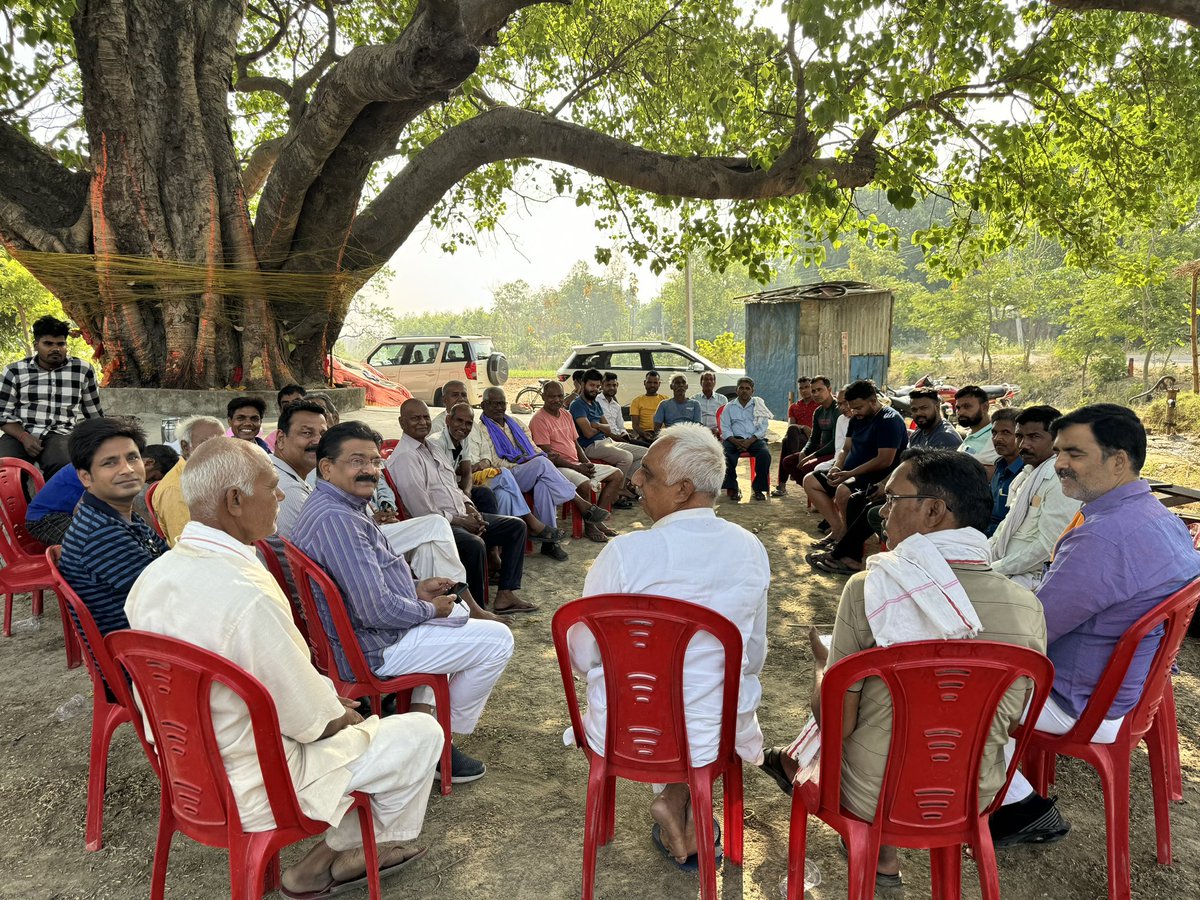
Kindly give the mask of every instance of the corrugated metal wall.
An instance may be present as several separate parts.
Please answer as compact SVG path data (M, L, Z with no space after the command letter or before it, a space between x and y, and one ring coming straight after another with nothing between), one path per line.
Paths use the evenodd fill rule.
M890 337L892 321L892 296L888 290L855 294L843 299L806 299L798 301L771 303L747 303L747 370L758 384L760 393L778 417L783 418L787 412L775 408L791 389L798 374L828 376L837 388L851 379L851 357L883 357L871 361L870 370L882 386L890 360Z

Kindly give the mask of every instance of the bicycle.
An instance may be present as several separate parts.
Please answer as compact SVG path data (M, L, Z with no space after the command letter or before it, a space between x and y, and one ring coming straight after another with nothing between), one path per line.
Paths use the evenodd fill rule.
M543 407L542 391L547 384L557 379L538 379L538 387L528 386L520 390L516 395L513 402L518 406L526 406L535 411Z

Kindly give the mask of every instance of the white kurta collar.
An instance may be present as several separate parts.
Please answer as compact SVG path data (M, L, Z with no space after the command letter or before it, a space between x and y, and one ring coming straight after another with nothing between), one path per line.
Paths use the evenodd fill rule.
M678 510L654 522L652 527L657 528L666 524L680 521L685 519L698 518L716 518L716 513L714 508L694 508Z
M238 556L248 561L259 561L254 546L246 545L224 532L193 520L187 523L180 536L178 544L185 545L210 552Z

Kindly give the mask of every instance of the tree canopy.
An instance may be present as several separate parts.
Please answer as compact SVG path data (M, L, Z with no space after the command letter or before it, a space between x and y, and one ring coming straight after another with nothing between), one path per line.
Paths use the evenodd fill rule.
M1033 227L1085 262L1113 252L1113 235L1165 214L1181 219L1194 210L1200 158L1191 135L1200 102L1197 33L1166 15L1185 18L1193 4L1111 2L1108 6L1162 13L1068 12L1035 0L906 0L576 0L568 3L533 0L268 0L244 5L234 0L17 0L6 16L0 51L0 238L62 301L97 351L110 382L171 386L316 380L354 294L427 217L448 232L447 252L495 226L513 197L544 190L573 194L612 236L599 261L617 247L660 270L700 251L720 270L735 260L761 281L780 257L820 258L824 242L888 232L878 216L855 205L855 189L872 184L902 211L936 195L955 213L914 233L938 271L962 275Z

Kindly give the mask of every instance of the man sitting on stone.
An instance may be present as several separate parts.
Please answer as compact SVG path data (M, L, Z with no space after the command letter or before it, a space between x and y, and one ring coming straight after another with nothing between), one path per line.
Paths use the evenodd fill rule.
M626 442L618 443L614 438L614 430L599 399L603 383L601 373L595 369L590 369L585 372L580 395L571 403L569 410L577 429L579 443L590 459L608 464L620 469L625 480L625 494L630 495L633 489L628 481L639 466L647 451L646 447ZM624 431L623 420L620 429Z
M1016 438L1020 456L1026 467L1012 482L1008 497L1008 513L990 540L994 570L1013 579L1023 586L1036 590L1058 540L1081 506L1080 501L1064 495L1062 484L1056 474L1051 425L1060 415L1057 409L1044 405L1025 408L1017 416Z
M182 475L186 467L186 461L198 446L210 439L222 435L226 426L215 417L197 416L184 420L179 427L180 452L181 458L160 481L151 499L151 505L169 547L174 545L190 518L182 490Z
M324 837L282 875L286 896L319 896L340 891L366 873L358 816L347 812L351 791L370 793L381 874L392 874L425 851L400 845L419 837L444 734L435 719L415 713L363 719L311 665L308 646L293 624L288 601L254 553L253 542L275 532L276 475L267 457L240 441L222 437L209 441L192 456L183 482L191 517L176 548L145 569L130 593L124 612L133 628L182 640L217 654L257 678L269 695L279 721L280 737L301 810L309 817L330 823ZM209 701L218 748L230 779L241 827L250 833L275 827L244 703L227 688L214 685Z
M410 399L401 406L400 422L403 435L386 464L406 509L414 516L443 516L451 525L460 558L467 571L466 581L474 598L483 599L486 587L486 563L489 547L500 551L499 588L491 608L499 615L533 612L537 607L521 599L516 592L521 585L526 537L525 524L516 517L480 513L461 488L450 460L437 444L428 440L429 416L427 407L420 400Z
M144 485L144 467L141 454L145 447L144 432L125 418L89 418L74 428L69 443L72 463L85 490L63 539L59 568L64 578L84 602L102 634L129 627L124 610L129 589L145 567L168 550L166 543L133 512L133 502Z
M475 427L474 410L464 401L447 410L446 428L443 432L430 438L448 455L457 472L463 490L481 512L517 517L524 521L529 539L536 542L558 542L568 537L565 533L542 522L531 510L511 470L499 467L492 459L474 460L468 454L468 439ZM489 500L492 508L485 507Z
M361 422L348 421L332 428L321 439L317 453L320 479L292 530L292 543L332 577L341 592L362 651L375 673L384 678L413 673L447 674L449 679L452 732L462 735L473 733L487 700L513 652L512 631L502 623L471 618L465 604L448 591L454 584L447 578L428 578L416 583L405 558L395 553L366 509L384 464L379 452L380 436ZM452 779L455 784L477 780L486 773L484 764L453 748ZM336 664L343 677L350 677L349 667L322 598L318 597L323 623L331 641ZM413 694L413 710L429 711L431 692L420 688Z
M755 474L752 485L753 500L766 501L771 460L767 439L770 417L770 411L762 400L754 395L754 380L743 375L737 382L737 397L724 406L719 423L726 462L726 472L723 487L730 499L740 502L741 494L737 484L737 466L742 453L748 453L754 458Z
M780 458L777 488L771 492L773 497L786 497L786 484L790 477L798 484L823 461L832 460L838 446L835 442L835 431L839 413L836 399L831 391L829 379L824 376L816 376L808 380L809 395L815 406L811 416L811 426L807 442L798 450L789 454L785 450Z
M227 404L227 415L229 427L228 435L238 439L253 443L265 452L270 453L271 449L260 436L266 405L262 398L251 396L236 397Z
M966 427L970 430L958 449L973 456L985 466L989 480L993 474L997 456L991 438L991 426L989 410L990 401L986 392L980 386L968 385L958 390L955 395L956 413L959 425Z
M679 374L672 377L670 384L672 392L672 397L660 403L654 415L654 423L660 429L674 425L681 422L701 423L701 411L698 403L687 396L688 384L686 376Z
M563 408L563 396L561 383L550 381L543 387L544 406L532 416L529 427L532 438L558 469L575 487L580 499L588 500L592 491L598 492L597 505L602 508L630 508L631 504L619 498L625 482L620 470L612 466L592 463L579 444L575 422ZM585 534L595 542L603 543L616 533L601 521L587 523Z
M993 498L993 510L987 535L991 537L1008 512L1008 499L1011 485L1016 476L1026 467L1018 449L1016 435L1016 424L1017 410L1012 408L1001 408L991 415L993 447L998 455L991 481L991 490Z
M91 365L83 360L69 356L67 349L68 323L47 315L36 320L32 327L35 350L33 355L9 364L4 370L0 390L0 458L15 458L39 465L46 481L69 462L68 437L78 420L103 416L95 373Z
M1054 685L1035 727L1040 731L1063 735L1076 724L1106 668L1118 640L1140 618L1200 574L1200 561L1183 521L1157 501L1139 475L1146 456L1146 432L1132 410L1115 404L1095 404L1078 409L1050 423L1056 470L1064 495L1083 504L1054 550L1052 563L1036 591L1045 611L1049 656L1055 667ZM990 828L997 849L1020 843L1047 843L1063 838L1071 826L1060 815L1053 800L1038 795L1019 771L1014 777L1003 805L991 816ZM1100 728L1090 739L1096 743L1112 743L1125 717L1136 705L1162 634L1161 628L1146 637L1136 651L1124 681Z
M718 413L728 400L722 395L715 393L716 375L710 371L704 371L700 377L701 391L692 397L699 405L701 413L701 422L714 436L719 438Z
M557 507L568 501L573 501L583 514L585 522L592 524L601 522L609 516L609 512L579 496L574 486L536 446L517 420L506 414L507 402L503 390L493 386L483 391L481 427L474 427L468 438L468 454L475 461L492 460L501 468L510 470L521 490L533 495L533 507L541 521L553 527L557 527ZM559 542L547 542L542 545L542 553L560 562L569 558Z
M891 551L870 557L866 572L852 576L842 590L829 651L812 629L809 636L816 662L811 703L813 717L792 747L767 750L762 768L789 794L798 772L809 778L821 741L842 740L842 804L859 818L872 820L882 785L892 731L892 701L880 678L867 678L843 696L843 734L821 733L820 685L825 669L843 658L874 647L919 640L980 638L1046 651L1046 626L1041 605L1032 593L991 570L984 529L990 516L991 497L981 463L953 450L909 449L886 483L884 514ZM988 805L1005 782L1005 743L1026 702L1026 688L1016 684L1006 695L993 722L980 771L980 807ZM876 884L885 887L901 883L896 847L880 848Z
M668 398L659 393L661 382L660 373L651 369L644 378L645 393L635 397L630 406L630 414L631 426L634 437L648 447L657 436L659 426L654 423L654 415L660 404Z
M744 641L734 746L742 758L756 765L762 761L762 734L755 714L761 695L760 677L767 650L766 623L770 566L766 551L756 537L739 526L716 516L713 506L722 481L724 461L721 446L702 424L682 423L663 431L634 477L643 496L642 504L654 527L617 538L601 551L587 574L583 596L611 593L642 593L664 595L702 605L719 613L736 625ZM691 642L683 660L683 696L692 765L701 766L715 761L721 723L724 656L717 640L703 633ZM686 862L698 849L687 783L666 784L651 804L654 840L677 862ZM587 706L582 722L591 748L603 753L607 703L604 673L596 640L586 628L576 624L567 635L573 667L587 678Z

